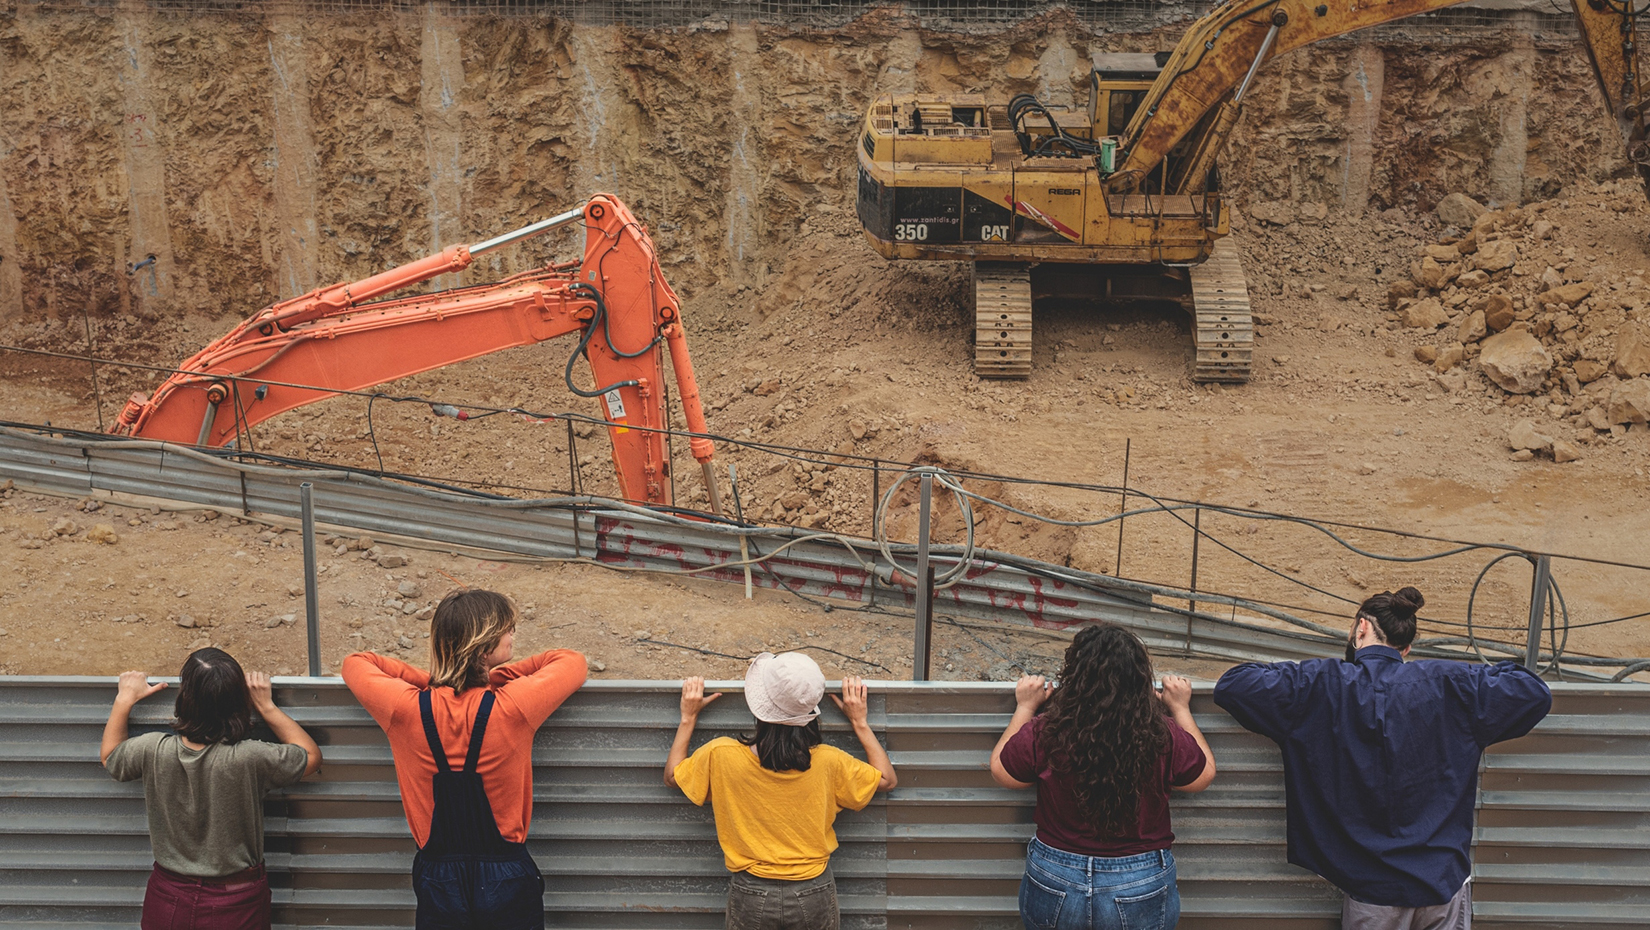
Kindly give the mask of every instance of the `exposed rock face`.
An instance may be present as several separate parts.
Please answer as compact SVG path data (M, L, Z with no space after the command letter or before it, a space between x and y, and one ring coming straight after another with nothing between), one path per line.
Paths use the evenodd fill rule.
M1486 207L1467 195L1457 192L1450 194L1438 202L1436 212L1440 220L1447 225L1470 229L1478 218L1487 212Z
M1487 377L1503 389L1512 393L1528 394L1539 390L1553 363L1552 357L1541 343L1531 334L1522 330L1503 332L1484 340L1479 359L1480 364Z
M1261 222L1277 226L1287 226L1294 222L1296 217L1294 205L1287 201L1255 202L1249 205L1248 212L1251 217Z

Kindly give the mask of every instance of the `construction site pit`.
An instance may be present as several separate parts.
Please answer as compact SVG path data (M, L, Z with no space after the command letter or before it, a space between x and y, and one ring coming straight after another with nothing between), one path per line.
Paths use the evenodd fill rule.
M989 381L975 376L969 266L885 261L868 248L854 215L855 129L877 91L967 92L1080 105L1092 54L1169 48L1184 22L1129 29L1034 4L1015 22L948 24L893 6L834 23L711 19L643 25L540 16L462 15L438 5L381 14L18 2L0 6L0 421L93 433L111 426L128 397L268 303L508 231L611 191L647 225L681 306L720 470L735 464L746 519L870 537L877 491L914 464L1025 480L970 480L969 490L1017 509L975 505L977 545L1082 570L1185 588L1195 533L1173 512L1080 528L1038 520L1093 521L1125 506L1119 495L1070 485L1128 486L1133 507L1155 496L1324 520L1355 547L1407 559L1453 546L1358 529L1363 526L1556 554L1572 656L1650 656L1650 623L1614 620L1645 611L1650 451L1650 204L1605 112L1575 35L1504 17L1475 30L1386 30L1291 51L1261 69L1222 166L1255 320L1254 378L1246 385L1194 384L1190 319L1182 312L1059 305L1038 309L1030 379ZM0 674L28 675L173 674L189 650L211 644L276 675L306 670L301 543L291 521L115 496L62 497L15 483L0 489ZM520 607L517 655L564 646L584 652L597 679L739 678L753 653L806 648L832 677L910 678L913 617L718 582L381 539L322 527L318 583L323 673L362 648L424 663L433 604L457 585L500 589ZM253 427L250 447L265 455L422 477L514 497L617 493L603 432L565 424L512 414L462 421L434 414L431 404L603 415L562 383L570 337L463 362L381 386L388 399L329 398ZM1195 587L1277 605L1340 629L1363 597L1412 583L1427 595L1421 637L1461 637L1470 596L1478 635L1523 643L1532 570L1519 558L1481 575L1495 550L1418 562L1366 558L1309 525L1204 511ZM999 681L1058 671L1071 630L967 622L940 614L933 629L933 679ZM436 287L480 284L579 253L581 235L567 229L485 258ZM1159 650L1157 669L1212 680L1229 660ZM916 541L917 498L908 484L887 512L890 538ZM673 449L679 503L708 505L684 440ZM955 502L936 497L935 540L963 538ZM740 445L744 441L814 451L795 457Z

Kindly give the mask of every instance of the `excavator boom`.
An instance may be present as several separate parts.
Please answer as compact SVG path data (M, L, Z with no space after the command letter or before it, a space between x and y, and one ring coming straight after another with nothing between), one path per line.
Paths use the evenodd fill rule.
M610 195L598 194L580 208L473 246L460 246L359 281L330 286L266 308L189 359L151 395L133 394L114 429L123 435L222 447L251 426L291 409L347 391L361 391L403 377L506 349L578 333L580 341L563 374L574 393L600 399L608 425L622 498L639 503L672 505L666 430L663 346L669 346L688 429L702 435L707 429L680 318L680 303L661 272L651 239L625 205ZM551 265L495 283L370 302L375 298L468 266L476 255L578 220L587 230L583 261ZM713 511L721 509L710 465L714 450L710 440L696 436L689 445L705 472ZM573 384L572 367L580 354L588 359L597 387L588 391Z
M1230 0L1194 24L1180 40L1119 140L1116 170L1108 180L1108 189L1119 193L1139 190L1156 168L1165 167L1161 193L1197 193L1205 189L1208 172L1234 126L1246 91L1261 65L1282 53L1339 35L1456 5L1463 0L1383 0L1377 3L1311 0ZM1572 0L1580 30L1607 106L1618 123L1628 155L1650 182L1650 149L1645 142L1644 92L1636 64L1636 13L1626 0ZM1176 153L1179 164L1165 164Z

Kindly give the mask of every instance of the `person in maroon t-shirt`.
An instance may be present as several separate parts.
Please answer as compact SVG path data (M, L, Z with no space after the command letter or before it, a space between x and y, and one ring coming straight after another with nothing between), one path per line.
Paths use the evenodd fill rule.
M1179 676L1164 675L1161 698L1153 692L1153 669L1146 648L1132 632L1103 622L1080 631L1067 651L1057 690L1040 676L1022 677L1016 687L1017 710L993 751L990 766L994 781L1007 788L1037 788L1036 833L1029 846L1019 897L1022 920L1032 930L1168 930L1176 925L1180 912L1168 806L1168 791L1202 792L1214 778L1216 769L1211 751L1189 712L1190 683Z

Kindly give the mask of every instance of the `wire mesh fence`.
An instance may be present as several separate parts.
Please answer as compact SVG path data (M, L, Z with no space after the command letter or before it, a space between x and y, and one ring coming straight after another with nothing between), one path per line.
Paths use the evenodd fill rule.
M1068 15L1097 33L1137 33L1197 18L1219 5L1208 0L870 0L6 0L0 9L107 12L136 9L183 15L238 15L299 14L341 16L433 11L450 16L563 19L588 25L620 25L638 28L674 28L750 22L816 28L840 28L868 15L901 17L933 30L1002 28L1052 14ZM1399 23L1367 30L1359 35L1384 41L1419 39L1434 41L1466 40L1516 31L1540 38L1572 36L1577 32L1569 10L1549 0L1548 7L1517 9L1465 6L1414 17Z

